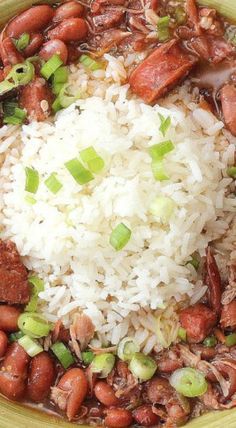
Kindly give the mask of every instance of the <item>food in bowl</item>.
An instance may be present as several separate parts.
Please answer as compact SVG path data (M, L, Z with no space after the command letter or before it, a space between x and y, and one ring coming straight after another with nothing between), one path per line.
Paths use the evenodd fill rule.
M217 2L212 2L212 8L200 6L193 1L175 2L96 1L89 3L71 1L53 6L41 5L27 9L5 24L1 37L2 81L0 85L2 107L0 191L1 212L0 271L0 392L9 399L40 405L73 422L103 425L110 427L147 426L178 426L208 410L220 410L235 407L235 327L235 205L235 75L234 25L218 13ZM224 15L233 10L231 1L227 1Z

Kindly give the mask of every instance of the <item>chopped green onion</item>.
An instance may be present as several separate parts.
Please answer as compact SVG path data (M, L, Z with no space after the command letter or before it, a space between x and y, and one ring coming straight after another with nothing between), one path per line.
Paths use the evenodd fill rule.
M53 194L57 194L63 186L59 180L57 179L56 174L57 173L53 173L45 180L45 184L46 186Z
M26 167L25 169L26 179L25 186L25 190L30 193L34 193L34 195L37 191L39 186L39 176L38 171L32 168Z
M164 168L163 161L161 160L157 160L152 162L151 166L153 174L154 177L156 181L160 181L169 180L170 177L166 174L166 172Z
M3 111L5 116L13 116L15 112L15 108L19 107L18 106L18 103L15 101L7 101L3 103Z
M189 264L191 264L197 272L198 269L200 264L200 262L197 258L193 257L188 261L187 261L186 265Z
M105 164L102 158L100 157L92 146L89 147L85 149L80 152L80 156L83 162L87 164L90 171L94 173L98 173L99 172L103 169Z
M91 364L91 370L93 373L97 373L99 378L106 378L112 370L114 366L115 362L115 357L113 354L109 353L102 353L104 354L96 355Z
M68 67L64 66L60 66L54 73L53 78L53 84L62 83L66 83L68 80L69 74Z
M187 16L185 11L183 7L179 5L176 8L175 6L174 15L175 19L177 24L180 25L184 24L186 22Z
M58 95L59 95L59 94L63 88L64 87L64 83L55 83L54 85L53 83L52 90L53 94Z
M172 141L168 140L151 146L149 149L149 153L153 161L157 161L163 159L164 156L170 152L174 150L175 147Z
M198 5L207 6L214 9L220 14L232 21L236 22L236 15L235 0L197 0Z
M40 353L44 351L43 350L42 346L30 337L26 335L25 335L19 339L18 342L23 348L29 356L33 358L34 357Z
M157 365L154 359L142 353L135 353L130 362L129 367L130 370L133 375L141 381L147 381L152 378L157 369Z
M20 118L13 116L6 116L8 117L4 117L3 122L4 124L13 125L18 125L22 124L22 120Z
M56 342L56 343L52 345L50 349L51 349L58 359L64 368L65 369L66 369L74 363L75 361L73 356L69 349L61 342Z
M169 16L160 17L157 23L157 35L160 42L164 42L168 40L170 37L169 25L170 21L170 17Z
M120 341L118 345L117 354L120 359L124 361L130 361L135 353L137 353L140 351L140 347L136 341L133 338L129 337L125 337Z
M76 158L73 159L65 163L66 168L75 180L75 181L81 185L83 185L89 182L94 179L94 178L91 172L85 168L84 167L80 161Z
M5 80L10 81L8 80L13 81L15 87L28 84L33 79L35 74L35 70L33 64L30 62L26 60L24 63L20 63L13 66L11 70L7 76Z
M110 245L117 251L119 251L125 247L129 241L131 237L131 230L123 223L119 223L113 230L110 236Z
M33 338L37 338L46 337L49 333L51 329L51 326L47 320L42 316L36 313L32 312L26 312L22 314L21 314L18 319L18 326L21 331L25 334Z
M168 197L160 196L161 197L156 197L154 201L151 203L150 208L150 213L154 216L158 218L162 223L167 224L169 221L173 213L175 205L173 200L172 199Z
M187 340L187 333L186 329L185 329L182 327L181 326L178 330L178 336L182 341L186 342Z
M40 292L44 291L44 282L39 277L35 276L32 276L28 278L28 281L32 287L31 298L25 309L26 312L35 312L37 308L38 302L38 296Z
M25 110L18 107L16 107L14 112L14 116L20 118L23 122L25 118L26 118L27 114Z
M32 205L36 204L37 200L33 197L30 195L26 195L25 197L25 201L30 205Z
M0 95L1 95L10 91L16 87L16 85L12 83L7 81L8 80L3 80L5 81L0 82Z
M207 390L208 384L203 374L199 371L195 369L186 367L186 368L178 369L172 373L169 381L173 388L179 393L186 397L192 398L203 395Z
M9 336L9 341L12 343L16 341L25 335L24 334L24 333L20 331L14 333L11 333Z
M232 333L228 335L227 335L225 339L225 342L226 346L230 347L236 345L236 333Z
M56 113L62 109L64 108L62 107L58 98L56 98L52 105L52 109L54 113Z
M80 60L79 60L81 64L83 64L85 68L92 70L90 71L95 71L103 68L103 66L100 62L96 61L89 56L84 54L82 56L81 54Z
M65 84L62 88L58 96L59 101L61 106L64 108L70 107L69 106L80 98L80 93L79 93L76 95L75 96L70 94L68 91L69 84Z
M227 170L227 174L231 177L235 179L236 179L236 166L232 166L234 167L229 167Z
M171 124L171 119L169 115L166 119L162 114L158 113L159 117L161 121L161 125L160 125L159 129L161 132L163 136L164 138L166 134L166 133L168 130Z
M215 347L217 343L217 340L215 336L211 336L204 339L206 340L203 341L203 345L207 347Z
M30 41L30 35L28 33L24 33L17 39L13 39L13 41L18 51L22 51L29 45Z
M59 55L55 54L42 66L42 67L40 71L41 75L47 80L49 80L49 79L63 63Z
M82 352L82 359L83 363L87 365L91 364L94 359L94 357L95 357L93 352L91 351L84 351L86 352Z

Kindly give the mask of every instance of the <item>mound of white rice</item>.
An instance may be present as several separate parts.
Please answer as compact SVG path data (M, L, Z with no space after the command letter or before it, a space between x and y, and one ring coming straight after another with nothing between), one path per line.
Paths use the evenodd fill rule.
M236 200L225 193L232 180L225 175L226 166L234 162L234 141L229 142L221 131L223 124L210 113L198 107L191 99L185 86L176 94L166 100L164 106L158 105L151 107L134 98L127 96L128 86L120 86L118 80L124 78L125 70L121 62L112 60L105 71L98 71L88 76L84 69L72 67L73 74L71 80L75 88L81 88L85 98L58 114L55 123L32 123L19 130L4 127L0 131L0 153L5 157L0 173L0 197L2 238L10 238L15 242L27 267L45 280L45 291L40 294L44 314L53 321L63 316L66 322L72 313L80 307L91 317L98 331L98 339L116 344L127 333L135 335L147 352L157 343L155 322L158 308L164 308L173 296L178 302L189 296L194 302L204 294L206 288L197 278L195 270L186 263L195 251L203 255L208 242L221 237L225 234L234 215ZM78 185L66 169L65 162L79 156L79 151L92 145L105 161L105 170L95 176L94 180L83 186ZM153 177L148 149L151 145L171 139L176 149L166 156L165 167L170 179L159 183ZM150 206L155 197L163 195L174 200L175 207L169 223L164 225L150 213ZM33 206L25 201L25 167L34 167L40 174L40 187L35 197L37 201ZM109 244L110 232L121 221L132 230L132 236L126 247L118 253ZM56 172L64 187L54 196L43 183L52 172ZM171 118L171 125L164 138L161 132L159 114ZM215 145L224 149L222 157L215 149Z

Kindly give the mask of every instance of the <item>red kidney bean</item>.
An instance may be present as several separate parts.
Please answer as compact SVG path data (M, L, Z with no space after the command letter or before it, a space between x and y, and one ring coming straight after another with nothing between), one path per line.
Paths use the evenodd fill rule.
M38 33L35 33L30 36L30 42L28 46L24 49L23 53L25 57L29 57L35 55L33 54L37 53L40 48L44 42L44 38L42 34Z
M70 421L75 417L79 410L87 394L88 388L88 382L86 378L85 374L83 370L79 368L72 368L63 375L58 384L57 387L69 393L67 398L66 411L67 416Z
M106 416L104 421L106 426L110 428L124 428L128 427L132 424L133 418L131 412L125 409L119 408L115 408L117 409L110 409L106 410Z
M40 31L46 27L50 22L53 18L54 12L53 8L47 5L41 5L35 6L30 8L13 19L8 25L6 31L8 36L13 37L18 37L22 34L26 32L27 33L32 33Z
M56 9L55 14L53 20L55 22L59 22L64 20L64 19L80 17L82 16L84 11L84 7L80 4L75 1L70 1L64 4L63 4Z
M94 393L97 399L103 404L108 407L113 406L117 406L119 403L119 401L115 394L115 393L111 386L109 385L104 381L101 381L97 382L94 389Z
M22 63L24 60L23 56L19 53L15 46L10 37L6 37L0 44L0 55L2 62L4 66L13 65L20 63Z
M8 339L6 334L2 331L0 331L0 358L2 358L5 354L7 349L8 343Z
M18 330L19 330L18 325L18 319L21 313L19 309L12 306L5 305L1 305L0 308L0 329L4 331L5 332L14 332Z
M30 120L43 121L50 115L51 111L51 107L53 96L46 82L41 78L37 78L31 82L27 85L21 88L19 95L19 103L21 107L26 109Z
M159 423L159 417L155 414L152 411L152 406L150 405L142 405L133 411L133 416L136 422L142 426L147 427L153 426Z
M48 353L42 352L33 358L30 365L29 372L27 390L27 394L30 400L37 402L43 402L45 398L49 395L50 389L54 381L55 375L55 371L54 364L53 360Z
M17 400L22 399L25 393L27 373L28 365L30 361L30 357L28 355L20 345L15 341L8 349L6 353L5 357L1 366L0 375L0 392L4 395L10 399Z
M70 64L75 62L80 58L81 54L77 46L74 46L69 44L68 46L67 44L68 54L68 58L67 63Z
M46 61L48 60L55 54L59 55L64 64L68 63L67 62L68 56L68 52L67 47L64 42L58 39L53 39L44 44L42 48L39 53L39 55L42 59Z
M85 38L87 36L88 28L85 20L81 18L69 18L71 19L66 19L53 29L48 32L48 35L49 39L59 39L65 42L78 41Z

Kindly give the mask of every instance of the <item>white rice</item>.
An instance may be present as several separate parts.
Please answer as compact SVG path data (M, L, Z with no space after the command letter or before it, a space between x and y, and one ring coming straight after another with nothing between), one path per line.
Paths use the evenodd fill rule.
M17 130L13 127L5 127L0 130L0 152L3 163L0 173L0 199L2 238L10 238L15 242L29 270L37 273L45 282L45 291L40 294L42 311L48 319L54 321L62 317L67 322L74 311L81 309L92 318L97 330L98 342L115 344L127 334L134 334L146 353L159 343L155 324L157 316L173 297L179 302L189 297L193 303L201 298L207 288L198 280L195 270L185 264L196 250L202 257L208 243L225 235L234 216L236 200L225 191L233 181L225 175L226 166L234 163L235 140L222 130L223 124L210 113L198 107L189 94L187 85L166 99L163 104L151 107L130 96L127 85L121 85L126 76L124 60L107 56L108 64L106 70L94 72L89 76L83 68L72 66L71 84L75 92L80 89L83 99L58 114L55 123L32 123ZM92 145L105 161L105 169L85 186L77 185L64 166L66 161L78 156L81 150ZM157 182L153 177L148 147L169 138L175 143L175 150L166 157L165 168L171 178L167 181ZM151 215L149 210L151 202L159 195L170 197L176 205L168 225L164 225ZM25 202L25 170L26 166L37 168L41 178L39 190L35 196L37 203L31 206ZM132 236L126 247L117 253L108 243L112 229L120 222L124 222L132 230ZM54 196L43 183L52 172L56 172L64 188ZM171 125L165 137L161 135L159 113L171 119ZM173 303L169 308L168 317L173 313ZM176 327L171 334L176 335ZM215 150L216 145L222 154Z

